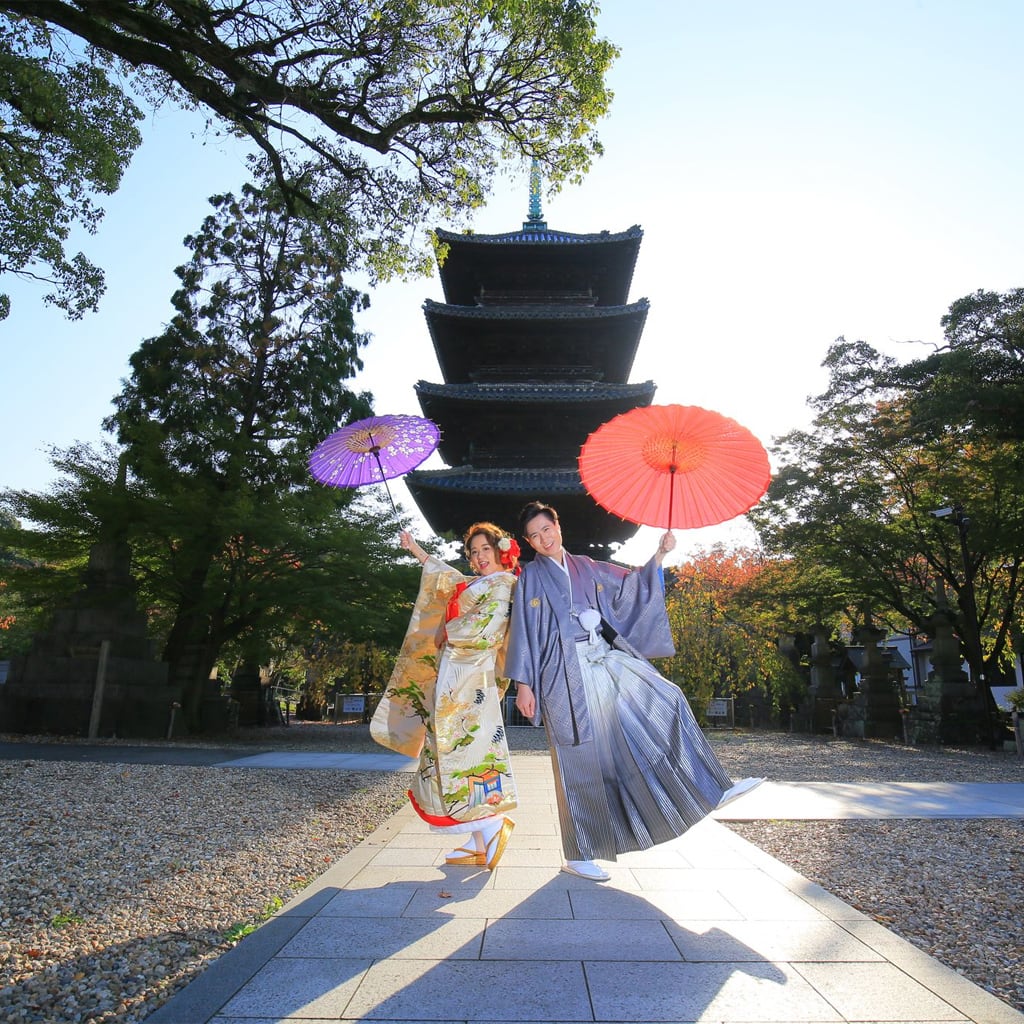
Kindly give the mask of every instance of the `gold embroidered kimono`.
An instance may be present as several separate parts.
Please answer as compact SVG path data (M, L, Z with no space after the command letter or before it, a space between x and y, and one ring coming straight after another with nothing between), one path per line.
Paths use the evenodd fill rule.
M432 825L441 829L505 813L517 805L501 706L508 680L499 679L516 576L505 571L469 578L431 555L423 565L420 587L404 642L388 686L371 722L371 735L381 745L420 760L410 795L419 814ZM459 615L446 623L447 641L439 651L434 641L459 582L468 584L458 598Z

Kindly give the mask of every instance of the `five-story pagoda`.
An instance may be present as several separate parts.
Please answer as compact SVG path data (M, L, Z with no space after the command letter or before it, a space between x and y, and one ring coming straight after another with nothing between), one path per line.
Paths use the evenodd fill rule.
M576 464L581 446L591 432L615 415L652 402L656 385L627 383L648 310L647 299L628 304L628 293L643 231L637 226L620 233L577 234L549 229L541 216L539 173L531 174L529 217L520 231L494 235L436 233L444 255L439 267L445 302L425 301L424 312L444 383L419 382L415 389L424 414L441 428L440 454L449 469L414 471L406 477L409 490L434 532L458 536L473 520L488 519L515 533L520 509L533 498L549 502L559 510L567 550L607 559L611 545L629 539L638 527L604 511L584 491Z

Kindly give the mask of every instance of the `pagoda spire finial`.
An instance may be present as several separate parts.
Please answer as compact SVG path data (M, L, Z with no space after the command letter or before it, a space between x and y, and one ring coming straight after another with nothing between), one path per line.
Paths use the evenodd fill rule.
M541 173L539 160L534 156L531 163L529 179L529 211L528 218L523 225L523 230L542 231L548 229L543 217L541 202Z

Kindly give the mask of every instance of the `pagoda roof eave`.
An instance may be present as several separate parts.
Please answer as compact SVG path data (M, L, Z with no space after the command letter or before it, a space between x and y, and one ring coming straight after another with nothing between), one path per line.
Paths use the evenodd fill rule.
M646 316L650 307L649 300L645 297L629 304L617 306L572 306L548 304L532 304L497 306L461 306L429 299L424 301L422 308L428 320L447 318L455 319L536 321L601 320L632 317L641 314Z
M426 397L458 403L473 402L487 403L494 402L525 404L575 403L582 404L652 401L657 385L652 381L629 384L579 383L554 383L494 384L484 383L438 384L420 380L415 386L415 391L421 398Z
M640 241L643 235L642 227L634 225L624 231L618 232L603 231L592 233L578 233L546 228L542 229L526 228L495 234L476 233L471 231L455 232L439 228L434 230L438 240L450 246L456 244L471 246L478 245L513 245L520 244L526 246L549 245L570 245L593 244L601 245Z
M533 495L537 493L568 495L586 495L576 467L533 469L525 468L503 469L476 469L468 466L433 470L414 470L404 477L410 490L455 491L473 494Z
M529 230L492 235L460 234L437 229L436 237L448 250L438 267L445 300L457 305L472 306L481 293L509 289L542 297L545 291L593 296L595 305L614 306L626 303L642 239L642 230L636 225L625 232L585 234Z
M575 465L580 448L588 436L604 423L634 408L651 405L657 386L651 381L636 385L536 385L529 383L501 385L431 385L421 381L415 388L423 415L437 424L442 433L438 451L448 466L476 466L482 469L528 466L550 468Z
M563 522L563 537L569 550L599 558L610 558L610 545L627 541L638 531L637 525L614 515L595 503L584 488L575 469L551 469L477 470L467 467L462 469L415 470L405 477L410 492L430 526L439 534L452 533L458 537L470 522L482 520L492 521L516 533L519 511L531 500L549 501L558 508ZM523 557L527 559L534 554L526 547Z
M647 299L623 306L590 307L470 307L431 302L424 303L426 324L444 381L463 382L478 379L500 380L520 377L523 365L536 366L539 378L565 377L561 368L575 366L584 377L622 383L628 379L649 311Z

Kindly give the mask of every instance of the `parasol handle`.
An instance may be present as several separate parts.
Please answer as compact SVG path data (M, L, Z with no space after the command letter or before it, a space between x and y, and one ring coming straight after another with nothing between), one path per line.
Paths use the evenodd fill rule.
M674 461L676 456L677 447L677 443L674 439L672 445L672 461L669 465L670 485L669 507L667 527L668 531L672 529L672 520L674 493L674 476L678 468Z
M393 498L390 492L379 455L379 447L373 441L372 432L368 431L367 434L368 438L371 442L371 446L370 450L373 455L377 465L390 502L392 507L393 512L397 517L398 513Z

